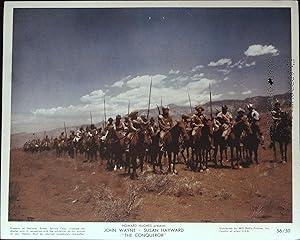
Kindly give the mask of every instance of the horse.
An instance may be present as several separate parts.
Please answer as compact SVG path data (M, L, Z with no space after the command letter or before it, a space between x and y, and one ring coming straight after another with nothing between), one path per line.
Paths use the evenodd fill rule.
M214 151L213 152L213 157L215 164L215 166L218 166L217 161L217 156L218 150L220 155L220 159L219 161L222 168L223 166L223 152L225 156L226 161L227 159L227 140L226 142L222 136L224 130L222 126L221 127L217 127L213 128L213 132L212 137Z
M91 135L93 136L88 136L86 143L87 149L86 147L87 159L89 161L93 161L94 158L97 162L97 158L98 146L100 144L100 140L98 136L99 135Z
M60 158L61 156L62 158L63 153L65 150L65 142L64 140L60 140L56 138L55 137L53 146L56 151L56 157Z
M245 138L248 134L252 134L252 133L249 122L245 120L240 120L239 123L235 123L231 129L227 141L230 148L231 156L230 160L231 162L231 168L234 169L234 160L236 160L236 164L238 168L242 168L242 165L241 167L240 162L242 159L243 150L242 152L243 145L244 147L242 138ZM235 158L234 156L234 149L235 151Z
M124 151L126 147L125 140L126 136L118 132L114 129L113 128L109 130L108 130L107 134L103 138L104 143L103 141L105 151L103 154L107 160L107 165L108 169L118 170L116 169L118 168L122 168L123 164L122 157Z
M180 145L180 136L183 136L185 140L186 139L188 138L184 123L181 121L176 121L176 124L170 129L169 129L164 138L164 147L167 153L168 159L168 172L173 172L171 173L176 174L178 173L176 169L175 170L176 161L176 157L178 156ZM159 157L159 161L161 161L162 155L160 152Z
M264 144L263 137L260 130L259 126L257 122L252 122L250 125L251 132L250 130L243 140L241 141L244 143L246 150L247 158L249 159L250 163L254 163L253 162L252 158L254 154L254 162L255 160L256 164L259 164L258 157L258 149L260 144L262 145Z
M290 142L291 142L292 132L292 121L287 111L282 113L282 117L281 119L273 131L271 128L270 134L273 148L275 161L276 161L276 142L278 142L279 143L280 151L282 159L282 162L285 163L287 162L287 147ZM272 131L274 132L272 134L271 130Z
M213 131L213 127L212 120L210 119L205 119L203 122L203 126L198 128L194 136L194 140L195 154L196 161L194 161L194 163L192 167L194 170L198 170L202 171L206 169L208 169L208 161L211 156L211 151L210 153L211 148Z
M135 131L130 138L129 143L129 160L128 173L130 174L130 178L132 179L136 179L138 177L137 172L137 159L141 160L140 161L140 168L141 172L143 172L144 164L144 160L146 156L146 150L147 148L148 150L151 145L152 141L151 136L147 128L142 128ZM131 165L132 167L132 173L130 173Z
M148 152L153 169L153 172L156 172L156 166L158 165L160 167L160 171L162 171L162 165L161 161L157 161L159 160L158 156L159 156L160 149L159 142L159 131L156 131L156 132L150 135L151 139L151 144L149 145Z

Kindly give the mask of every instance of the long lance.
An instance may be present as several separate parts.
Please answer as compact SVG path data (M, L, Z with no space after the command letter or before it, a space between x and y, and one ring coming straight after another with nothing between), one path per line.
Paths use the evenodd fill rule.
M209 84L210 96L210 114L212 120L212 102L211 89L211 84Z
M150 106L151 96L152 82L152 78L151 76L150 88L149 95L148 108L147 115L147 119L148 119L150 111Z
M161 109L163 105L162 100L162 96L161 98Z
M66 125L64 121L64 128L65 136L67 139L67 136Z
M129 115L130 109L130 99L128 102L128 108L127 115Z
M190 106L191 114L192 112L192 108L190 96L189 91L187 89L188 97Z
M105 99L105 95L104 98L104 124L106 128L106 112Z
M90 110L90 116L91 126L92 124L92 114Z

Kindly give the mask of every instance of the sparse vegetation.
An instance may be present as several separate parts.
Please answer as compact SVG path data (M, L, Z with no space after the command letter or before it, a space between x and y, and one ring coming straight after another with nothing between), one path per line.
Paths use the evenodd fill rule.
M184 195L189 196L202 195L201 189L201 185L199 181L192 181L186 178L187 177L181 178L179 178L175 176L165 175L157 175L149 174L147 175L143 175L141 178L141 182L139 186L139 187L141 191L150 192L154 192L158 194L159 195L164 195L162 194L179 197Z
M114 196L111 190L106 186L102 185L97 193L95 197L98 210L96 215L103 217L105 222L114 222L125 221L139 209L142 199L140 198L137 187L131 184L128 188L126 196L122 197L118 197Z

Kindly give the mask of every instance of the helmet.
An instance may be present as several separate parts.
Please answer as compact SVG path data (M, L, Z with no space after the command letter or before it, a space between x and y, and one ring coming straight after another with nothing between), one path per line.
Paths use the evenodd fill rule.
M197 105L196 107L195 105L195 110L198 111L204 111L204 109L201 105Z
M108 120L108 122L112 122L113 120L114 119L110 117Z
M251 108L253 109L253 104L249 103L247 106L248 109L252 109Z
M169 110L170 109L169 106L163 106L162 108L163 112L165 110Z
M237 111L237 113L245 113L245 110L241 108L240 107Z
M222 105L222 110L228 110L228 109L227 105Z
M131 118L139 113L138 112L137 110L134 111L132 111L129 115L130 119Z
M116 117L116 119L121 119L121 115L118 114Z

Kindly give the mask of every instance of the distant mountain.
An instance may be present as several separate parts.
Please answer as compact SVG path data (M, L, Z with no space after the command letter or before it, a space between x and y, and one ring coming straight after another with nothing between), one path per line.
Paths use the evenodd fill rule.
M291 93L282 94L276 95L272 97L266 96L259 96L243 99L245 100L230 99L215 101L212 102L212 112L214 116L216 112L221 110L222 105L227 105L230 112L235 115L238 108L240 107L246 110L246 104L252 103L258 112L262 112L261 113L269 111L272 109L272 105L276 99L281 103L283 109L291 109ZM11 147L14 148L22 147L25 142L34 138L43 138L46 133L50 137L54 137L59 136L61 132L64 132L64 128L58 128L46 132L30 133L17 133L11 135ZM170 114L176 119L180 119L182 114L190 114L191 110L189 106L178 106L174 104L170 104ZM158 112L157 106L149 111L149 117L154 117L155 120L157 120ZM208 102L202 105L205 110L204 114L210 115L210 103ZM70 131L78 129L81 126L73 126L66 128L68 135ZM147 115L147 109L142 109L138 111L140 115L143 114ZM97 128L103 125L103 121L95 124ZM84 125L80 125L84 127L88 126L89 124ZM194 111L194 107L192 110Z

